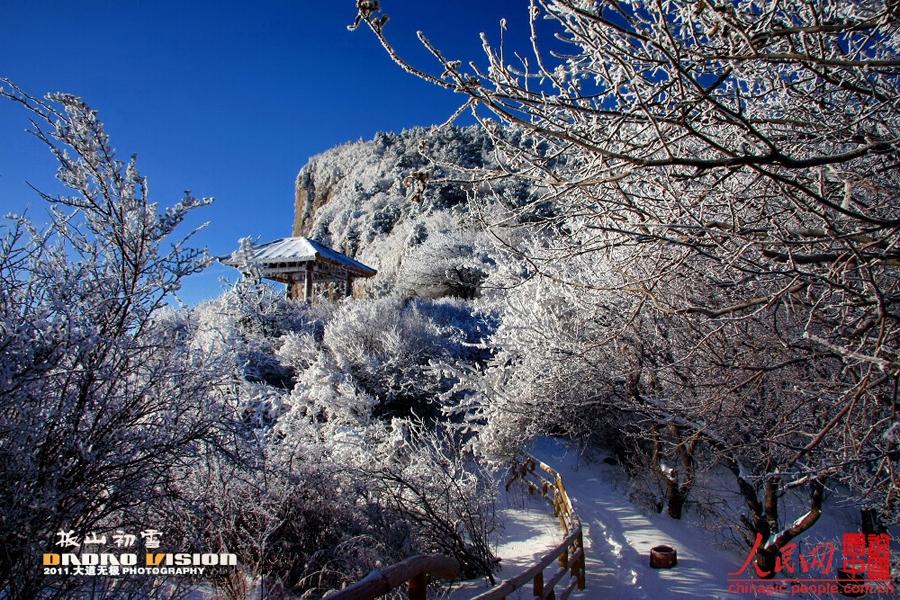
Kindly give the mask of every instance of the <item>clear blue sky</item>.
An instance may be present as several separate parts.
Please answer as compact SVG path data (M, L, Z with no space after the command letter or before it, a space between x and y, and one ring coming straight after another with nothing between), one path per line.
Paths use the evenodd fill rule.
M137 152L139 169L148 178L152 200L165 207L177 202L186 188L198 196L215 196L215 205L196 211L192 226L210 220L210 226L196 240L218 256L232 252L241 236L258 236L264 241L291 235L293 216L293 185L297 173L310 157L343 142L372 138L375 133L444 122L463 99L409 76L392 63L369 29L346 30L356 15L355 0L290 1L100 0L0 0L0 74L35 96L58 90L83 97L98 112L123 160ZM506 17L521 49L527 42L527 0L383 0L382 6L391 19L385 29L401 51L423 67L434 66L414 35L422 30L447 57L484 62L479 32L484 31L494 43L499 39L499 19ZM25 182L55 194L55 163L45 148L25 131L28 113L9 101L0 104L0 213L22 212L30 202L29 216L41 221L45 206ZM218 265L186 282L183 298L190 303L219 293L219 276L234 277L234 271Z

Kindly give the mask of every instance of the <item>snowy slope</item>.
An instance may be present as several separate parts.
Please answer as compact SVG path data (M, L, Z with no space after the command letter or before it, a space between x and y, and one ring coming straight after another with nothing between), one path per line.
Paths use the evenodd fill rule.
M405 260L428 239L480 227L469 215L468 194L476 188L460 182L460 177L430 163L429 159L466 168L490 167L495 165L491 138L480 127L472 126L463 128L451 126L443 128L414 128L398 133L377 133L373 140L343 144L311 158L298 174L295 185L295 217L293 235L311 238L377 270L379 274L365 284L369 290L389 291L400 274ZM526 181L496 181L481 193L515 204L524 203L530 196L533 188ZM428 186L421 191L413 184L417 176L428 178ZM413 262L422 257L412 254Z

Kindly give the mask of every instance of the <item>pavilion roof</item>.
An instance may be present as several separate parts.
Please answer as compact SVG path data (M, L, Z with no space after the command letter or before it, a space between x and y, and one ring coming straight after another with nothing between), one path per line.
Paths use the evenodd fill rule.
M239 251L226 258L219 260L224 264L234 267L239 267L245 262L258 264L264 269L277 267L282 269L293 264L300 265L311 261L329 263L343 268L357 276L366 277L374 276L377 271L316 241L303 237L289 237L258 245L252 245L249 250L249 256L239 257Z

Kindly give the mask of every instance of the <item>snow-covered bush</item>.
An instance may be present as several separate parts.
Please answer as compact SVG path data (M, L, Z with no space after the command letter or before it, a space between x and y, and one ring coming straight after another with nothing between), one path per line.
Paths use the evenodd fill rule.
M420 552L439 553L456 558L460 563L463 579L487 575L493 583L493 574L497 567L490 543L496 524L494 501L497 483L490 470L482 466L465 450L460 439L444 430L427 429L419 422L394 420L391 434L383 443L378 462L366 469L367 476L371 479L384 504L409 523L415 536L415 544Z
M582 350L596 338L592 325L607 324L613 328L624 306L613 302L593 315L579 311L582 293L539 279L532 279L509 291L500 318L500 323L487 342L495 353L485 369L463 370L458 373L460 391L469 388L472 393L465 396L458 409L479 433L477 445L481 453L489 459L501 461L511 458L521 448L537 437L552 434L567 435L575 439L590 440L610 415L604 401L613 396L627 369L624 364L625 353L616 351L612 357L599 357Z
M438 435L400 419L388 422L387 417L429 416L432 424L443 415L437 402L451 390L453 382L436 363L474 364L485 359L479 346L495 325L491 318L467 302L451 299L429 302L392 296L371 300L346 301L338 305L290 302L250 281L226 291L220 298L204 303L188 314L171 314L168 327L189 347L199 349L229 377L219 390L238 410L246 445L256 444L240 464L218 461L186 474L185 487L194 491L196 506L216 506L184 524L186 537L209 539L246 557L247 577L268 578L297 591L319 593L355 581L380 564L390 564L417 552L435 550L429 529L411 517L431 504L434 523L462 522L459 508L464 501L481 510L491 483L476 463L462 457L448 441L418 448L410 439L411 426L425 440ZM494 522L490 512L473 514L452 550L467 561L467 573L485 572L478 564L491 564L486 538ZM373 465L384 465L415 452L420 469L406 474L426 493L398 504L381 471L373 475ZM456 494L454 503L437 504L437 491ZM453 460L453 471L447 471L447 460Z
M309 305L288 299L273 287L252 276L240 279L217 298L198 305L192 312L192 317L197 323L193 343L213 354L226 357L233 362L233 368L244 380L261 381L290 390L292 373L291 366L283 363L275 354L282 343L282 338L287 332L305 333L321 339L325 320L329 318L333 306L327 303Z
M398 286L412 294L424 298L435 298L445 296L454 296L465 299L474 299L480 292L482 287L493 272L497 270L497 260L493 257L496 253L484 233L470 230L431 234L419 245L413 248L404 258L398 282Z
M412 412L424 416L435 411L434 402L452 386L441 370L433 368L434 363L459 361L466 362L474 356L467 344L471 343L472 331L477 329L480 316L470 307L467 316L466 329L461 328L462 321L440 323L427 315L434 305L418 300L405 300L397 295L380 299L357 301L343 305L326 328L324 341L339 372L351 377L359 389L375 399L378 405L376 414L407 416Z
M328 591L356 581L382 564L397 562L414 552L409 524L379 501L370 484L362 477L356 463L345 460L348 455L335 449L335 440L311 436L304 439L294 438L284 454L270 450L267 458L250 469L237 470L227 463L210 463L185 475L192 489L198 490L195 500L206 518L185 521L203 528L192 532L209 545L238 553L246 577L267 579L295 593L319 596ZM228 586L232 574L225 572L219 586ZM361 460L368 457L364 450L355 454ZM289 456L294 460L280 460Z

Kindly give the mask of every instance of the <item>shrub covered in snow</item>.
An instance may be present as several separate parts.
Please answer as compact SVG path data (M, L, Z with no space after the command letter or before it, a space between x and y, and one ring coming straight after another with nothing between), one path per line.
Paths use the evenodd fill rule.
M80 100L69 95L53 95L43 102L14 89L0 93L32 110L34 132L60 160L58 177L73 195L51 198L49 225L39 230L21 216L6 222L0 242L0 428L0 596L7 598L74 598L91 579L50 576L37 566L62 532L79 541L90 532L108 536L118 528L178 529L179 513L190 510L190 500L179 492L184 471L196 468L225 444L237 455L243 448L231 402L214 391L225 383L218 363L185 342L185 325L180 319L162 317L163 304L184 277L201 269L207 262L204 251L188 248L175 232L189 210L209 203L189 195L165 212L149 201L146 181L137 170L136 159L119 162L96 113ZM153 592L153 579L135 578L114 587L120 594Z
M483 341L494 325L493 316L462 300L408 300L396 295L373 299L309 305L284 299L259 281L241 281L223 295L173 319L188 346L204 350L208 360L227 367L231 383L221 390L238 409L245 437L256 440L256 452L237 467L223 462L189 474L189 489L199 491L198 503L205 506L216 500L217 510L189 523L227 548L239 548L250 558L252 573L275 578L292 589L322 592L359 578L372 569L422 551L445 551L461 558L468 574L489 574L492 568L488 539L493 527L489 474L463 455L459 441L442 431L442 400L457 382L436 365L451 363L477 365L484 361ZM451 538L434 530L448 523L465 523ZM462 517L470 507L476 513Z

